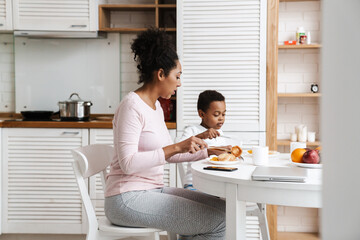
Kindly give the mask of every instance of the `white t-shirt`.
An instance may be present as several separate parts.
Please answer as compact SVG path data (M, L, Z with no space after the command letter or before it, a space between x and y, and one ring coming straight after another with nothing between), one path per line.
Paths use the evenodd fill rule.
M206 131L209 130L200 125L193 125L195 126L190 126L185 128L182 136L179 141L179 142L201 133ZM202 139L208 144L209 148L211 146L224 146L231 145L227 142L227 138L218 137L217 138L209 139ZM187 163L187 168L185 176L183 180L183 184L192 184L192 179L191 166L192 162ZM223 131L221 129L217 130L220 134L220 136L223 135Z

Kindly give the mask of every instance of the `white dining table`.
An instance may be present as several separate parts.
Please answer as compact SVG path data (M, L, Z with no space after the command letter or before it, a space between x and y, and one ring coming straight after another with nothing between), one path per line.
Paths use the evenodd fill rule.
M321 208L322 169L313 169L307 168L307 177L304 183L284 182L256 181L251 180L252 173L256 167L252 163L251 158L245 158L245 161L232 165L225 165L231 167L237 167L238 170L231 172L204 170L203 168L207 166L217 166L206 160L200 160L192 164L193 182L195 188L203 192L226 199L226 240L246 240L246 202L252 202L276 205L317 208ZM289 158L289 154L280 154L279 158L270 158L268 166L287 167L299 167L292 164Z

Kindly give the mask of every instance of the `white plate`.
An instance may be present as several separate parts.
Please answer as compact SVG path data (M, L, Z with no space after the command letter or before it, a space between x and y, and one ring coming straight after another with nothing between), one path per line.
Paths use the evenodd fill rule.
M293 162L290 160L292 164L293 164L299 167L308 168L315 168L319 169L317 168L322 168L322 164L315 164L303 163L299 163Z
M269 151L269 156L268 154L269 158L278 157L280 154L280 152L274 151ZM251 155L248 151L245 151L245 156L250 157L252 157L252 153Z
M216 155L213 155L209 157L205 160L208 160L210 163L218 165L231 165L240 163L240 162L239 158L236 158L235 161L213 161L209 160L211 159Z

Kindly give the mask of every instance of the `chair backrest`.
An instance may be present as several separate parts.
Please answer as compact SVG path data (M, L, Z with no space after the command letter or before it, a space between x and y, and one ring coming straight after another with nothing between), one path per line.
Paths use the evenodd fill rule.
M111 145L94 144L72 150L72 152L74 159L73 166L77 182L80 192L81 196L88 219L89 223L89 229L98 229L98 224L95 211L90 198L88 190L85 183L84 179L92 176L100 172L102 176L103 189L105 186L106 168L109 166L114 154L114 149Z
M87 178L93 175L105 170L109 166L112 159L114 155L114 149L111 145L98 144L90 145L76 149L72 150L73 155L75 160L78 164L83 178Z

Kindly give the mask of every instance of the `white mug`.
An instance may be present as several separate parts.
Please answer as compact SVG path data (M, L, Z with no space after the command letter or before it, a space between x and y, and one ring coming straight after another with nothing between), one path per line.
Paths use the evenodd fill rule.
M268 163L269 147L267 146L263 147L259 146L255 146L253 147L252 148L252 156L253 164L257 166L267 165Z
M291 142L290 145L290 155L295 149L300 148L306 148L306 142Z

